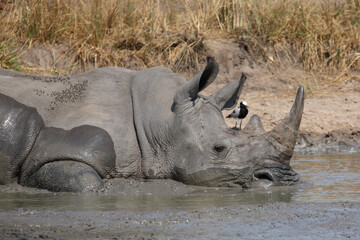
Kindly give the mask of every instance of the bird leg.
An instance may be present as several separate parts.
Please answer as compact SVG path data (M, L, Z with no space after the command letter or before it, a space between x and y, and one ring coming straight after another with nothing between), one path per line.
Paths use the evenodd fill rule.
M236 118L235 127L233 128L236 128L238 122L238 118Z
M239 131L240 129L241 131L242 120L241 118L240 123Z

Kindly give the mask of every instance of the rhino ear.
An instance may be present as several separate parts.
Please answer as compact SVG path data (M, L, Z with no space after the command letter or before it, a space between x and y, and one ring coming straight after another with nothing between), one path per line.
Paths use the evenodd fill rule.
M218 64L212 58L208 57L207 60L207 64L204 70L192 79L188 81L179 88L176 93L174 98L174 102L176 103L180 103L197 98L199 92L201 91L211 84L215 79L217 75L218 71Z
M215 102L215 103L221 110L226 109L231 109L235 107L237 103L243 87L244 83L247 78L243 72L241 78L228 84L217 92L211 96Z

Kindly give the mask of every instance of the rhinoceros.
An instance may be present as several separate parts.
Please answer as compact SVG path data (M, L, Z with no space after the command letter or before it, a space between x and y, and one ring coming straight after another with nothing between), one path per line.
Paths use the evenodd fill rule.
M302 115L304 102L304 89L300 86L290 113L272 130L266 133L258 116L253 115L244 129L240 131L229 128L225 122L222 111L236 106L246 78L244 74L238 79L232 82L210 96L204 96L199 93L214 81L218 72L218 64L212 59L208 57L205 69L189 81L167 68L155 67L140 71L135 71L117 67L100 68L70 77L42 77L28 75L0 68L0 185L16 181L24 186L46 189L53 191L77 191L100 190L104 185L104 179L108 178L163 179L167 178L193 185L228 187L252 187L256 181L268 181L276 185L288 185L298 183L299 177L290 164Z

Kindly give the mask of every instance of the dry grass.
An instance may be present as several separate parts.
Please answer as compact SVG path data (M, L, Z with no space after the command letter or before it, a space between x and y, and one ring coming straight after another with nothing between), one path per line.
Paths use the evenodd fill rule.
M67 56L71 59L68 64L81 66L84 71L94 67L113 65L126 67L128 62L132 60L142 63L142 67L160 65L172 67L176 71L197 71L199 55L204 49L203 41L204 37L195 32L174 12L178 9L169 6L172 1L148 1L130 0L126 1L104 0L88 0L80 1L60 0L54 1L40 0L16 1L13 11L7 12L2 12L0 17L1 27L7 30L0 33L0 37L5 40L7 36L13 36L19 47L29 47L39 44L61 44L67 46Z
M17 71L21 71L22 70L20 65L18 56L17 55L17 50L12 44L12 39L10 38L8 39L2 40L0 43L0 67L3 68L7 68L12 69Z
M231 37L250 42L255 54L265 56L263 60L267 61L265 49L273 49L275 56L279 46L286 47L288 54L296 57L306 69L318 74L325 73L338 74L334 81L345 79L348 70L360 70L360 0L339 1L293 0L201 0L197 1L183 0L80 0L76 1L66 0L28 0L24 1L15 1L15 7L10 11L0 12L0 26L3 30L0 34L1 41L0 56L13 56L13 48L29 47L39 44L61 44L67 47L66 55L70 58L69 65L78 65L84 70L94 67L111 65L127 67L130 61L141 63L140 68L158 65L171 67L174 71L190 72L197 71L199 59L205 54L203 40L207 38L224 38ZM1 67L13 68L12 64L8 64L0 57Z

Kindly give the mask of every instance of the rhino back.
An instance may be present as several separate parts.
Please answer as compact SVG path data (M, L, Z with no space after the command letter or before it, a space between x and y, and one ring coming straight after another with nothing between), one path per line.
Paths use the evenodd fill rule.
M140 174L140 165L141 157L133 122L133 113L131 91L130 93L132 79L136 72L120 68L108 67L110 68L102 68L70 77L38 77L27 75L5 70L0 70L0 92L9 96L29 106L36 108L43 117L46 126L57 127L66 129L70 129L84 124L96 126L104 129L109 133L113 140L117 159L117 169L120 176L128 176Z

